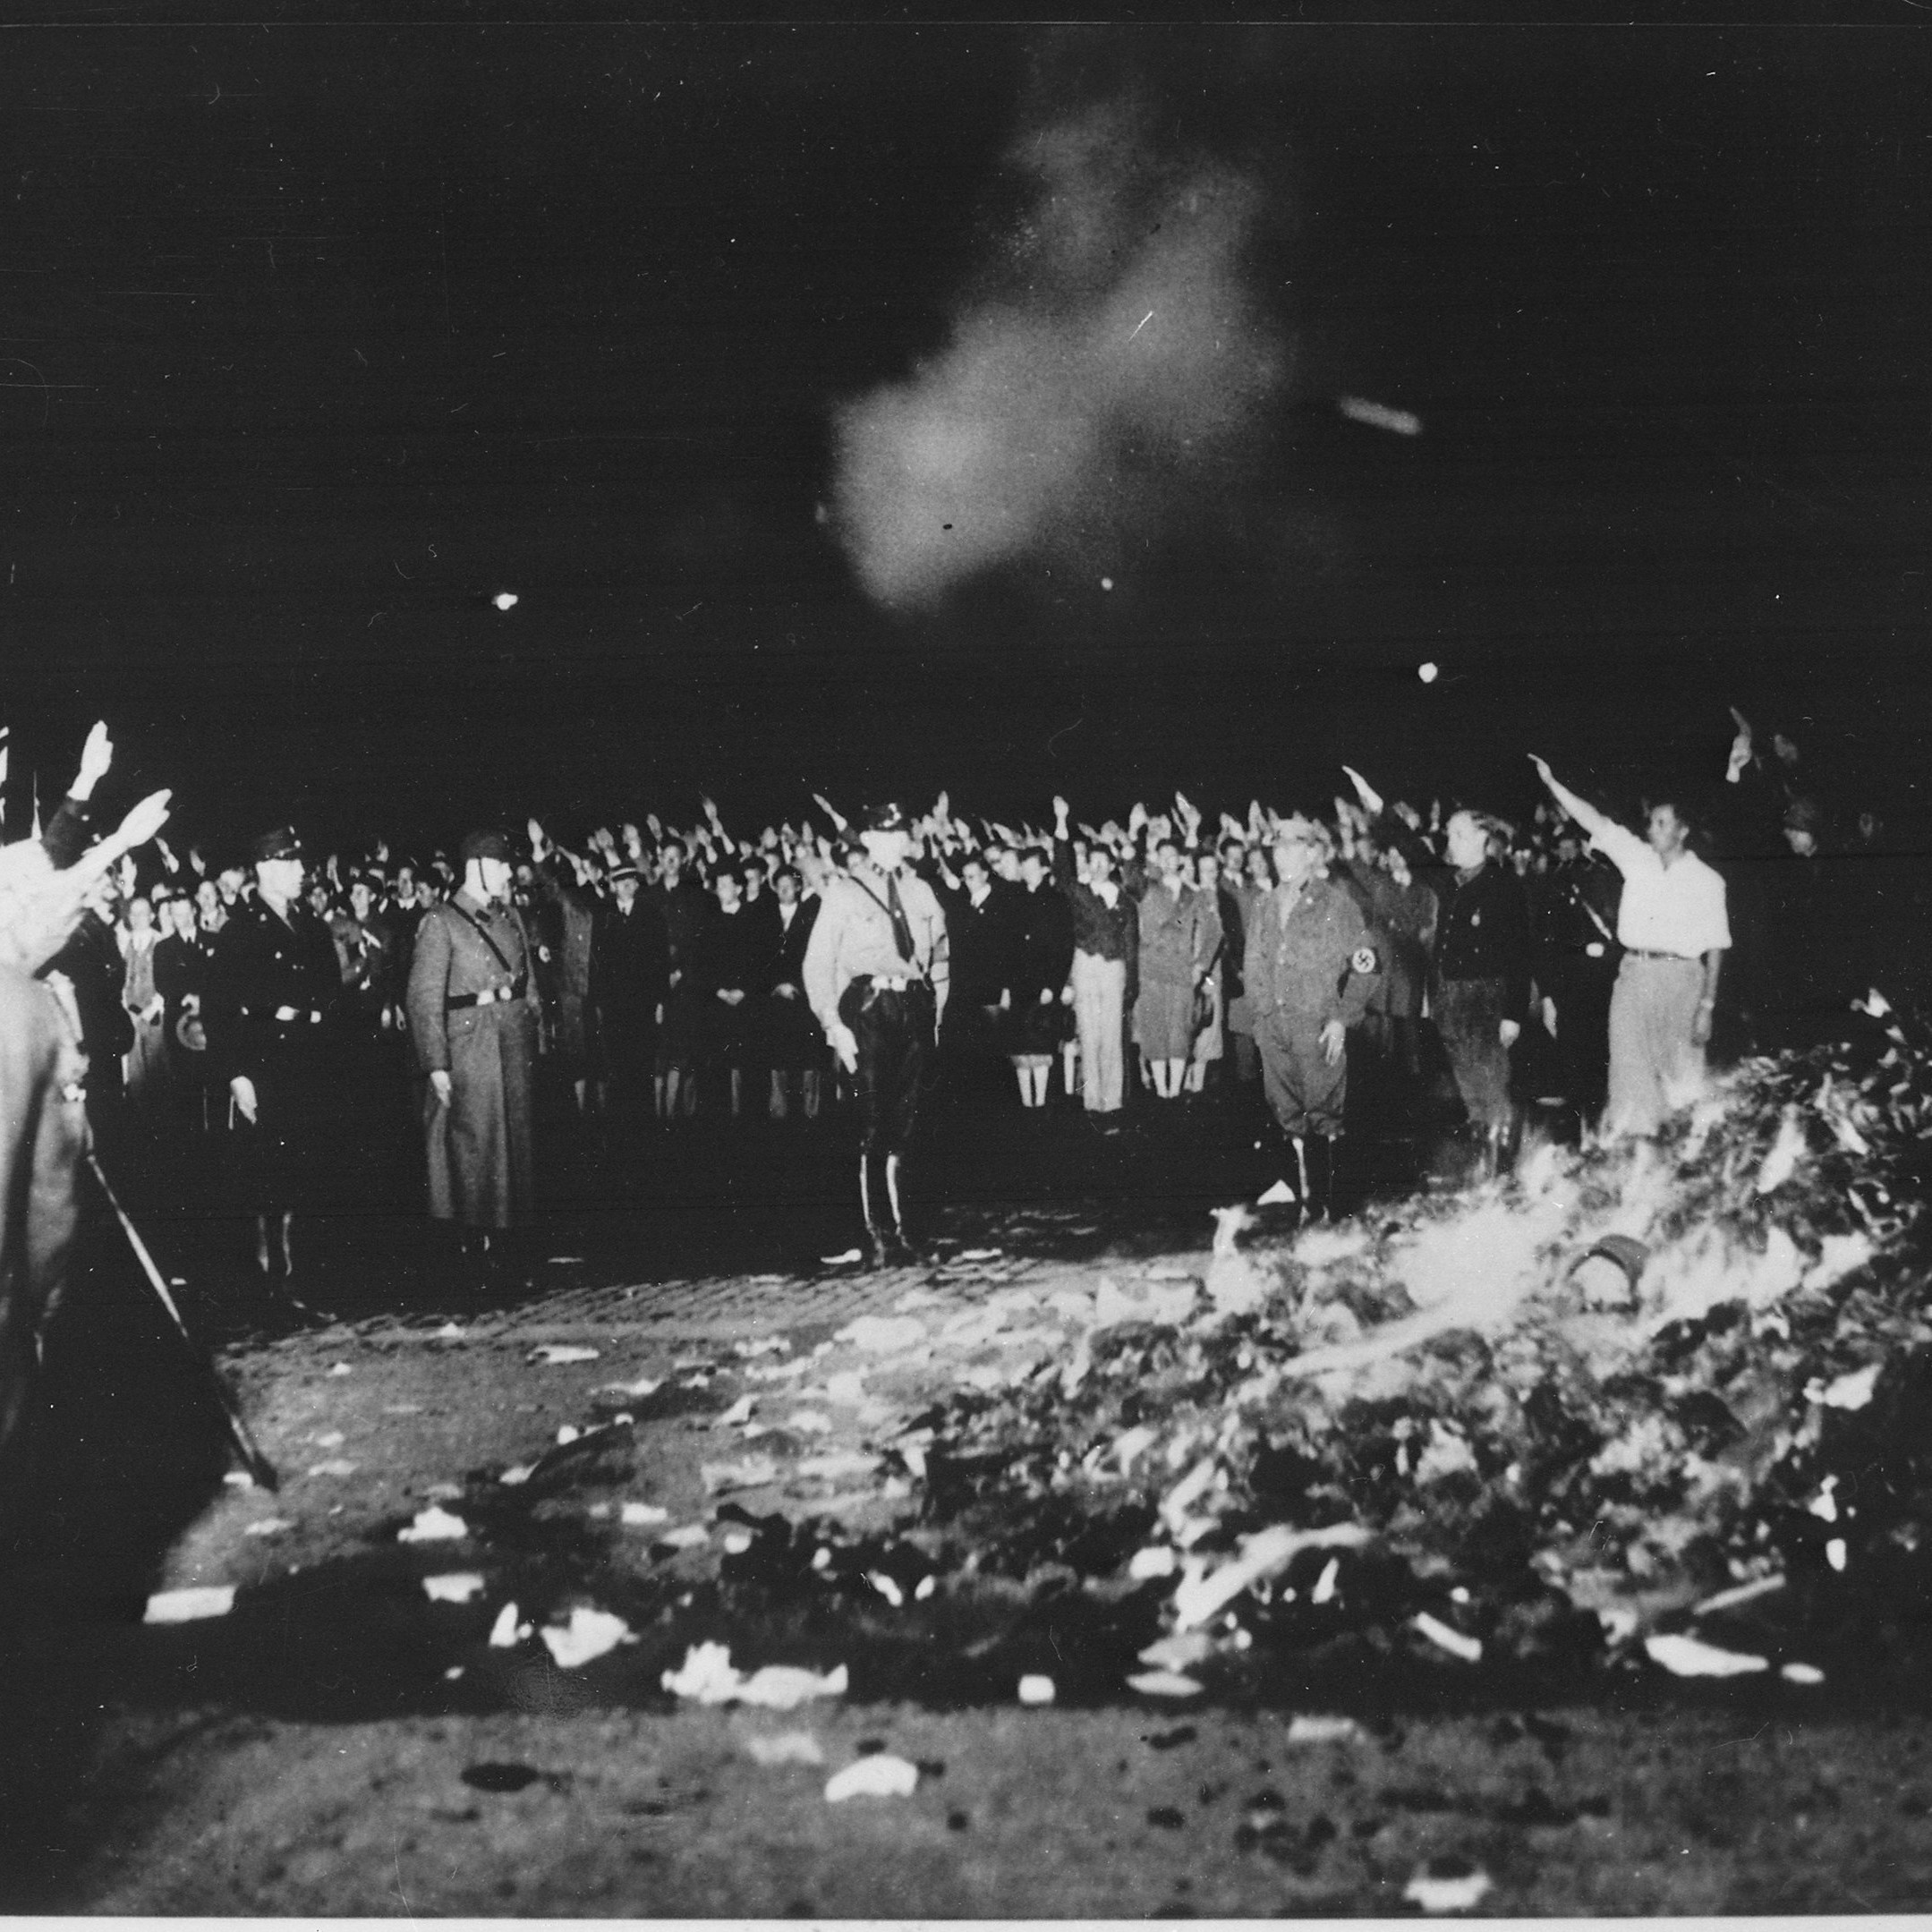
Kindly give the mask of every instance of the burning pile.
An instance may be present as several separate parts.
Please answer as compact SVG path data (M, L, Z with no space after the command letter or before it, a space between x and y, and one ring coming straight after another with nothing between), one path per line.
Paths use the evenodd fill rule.
M1932 1038L1873 998L1868 1040L1792 1061L1749 1061L1659 1141L1575 1153L1543 1147L1506 1186L1236 1254L1224 1238L1204 1282L1215 1307L1187 1319L1116 1322L1010 1389L961 1392L900 1440L927 1477L930 1524L983 1575L1027 1575L1054 1559L1090 1597L1133 1595L1163 1634L1141 1655L1191 1689L1203 1673L1337 1659L1333 1646L1561 1669L1637 1651L1684 1675L1773 1669L1804 1682L1853 1638L1868 1663L1902 1645L1932 1587L1932 1329L1918 1217L1932 1137Z

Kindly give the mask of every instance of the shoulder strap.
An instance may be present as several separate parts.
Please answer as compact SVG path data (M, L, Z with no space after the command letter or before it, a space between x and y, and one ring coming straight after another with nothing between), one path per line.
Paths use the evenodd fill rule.
M483 941L506 972L515 979L515 970L486 928L471 914L452 898L447 903L451 910L463 919Z

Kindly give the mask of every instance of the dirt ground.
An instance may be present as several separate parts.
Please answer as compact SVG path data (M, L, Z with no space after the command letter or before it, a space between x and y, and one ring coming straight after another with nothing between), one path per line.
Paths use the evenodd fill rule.
M1065 1623L957 1668L984 1621L964 1582L939 1575L915 1643L890 1592L859 1580L837 1613L750 1612L718 1582L752 1524L774 1515L921 1546L921 1487L889 1445L911 1417L975 1375L998 1380L1054 1348L1053 1296L1158 1281L1205 1262L1208 1219L1185 1190L1130 1226L1085 1204L950 1204L937 1220L942 1265L866 1275L817 1265L797 1247L838 1238L838 1216L745 1220L729 1272L694 1261L727 1210L677 1188L694 1234L658 1204L554 1217L532 1255L537 1288L486 1308L444 1291L394 1289L409 1230L382 1218L329 1238L315 1298L336 1307L287 1335L236 1329L220 1360L282 1482L278 1493L238 1485L206 1405L157 1327L106 1292L69 1323L64 1468L50 1531L15 1553L6 1604L8 1907L111 1914L761 1916L1386 1915L1417 1911L1415 1879L1460 1880L1476 1911L1511 1915L1919 1911L1932 1903L1931 1775L1921 1705L1833 1687L1684 1686L1637 1669L1535 1703L1487 1687L1451 1657L1421 1683L1361 1658L1320 1687L1229 1705L1137 1694L1086 1669ZM704 1640L729 1642L736 1664L847 1665L847 1691L784 1711L693 1706L661 1681ZM827 1801L829 1777L881 1751L916 1768L910 1795ZM628 1640L567 1668L542 1636L587 1608L624 1618ZM227 1613L167 1626L140 1621L150 1592L234 1585ZM787 1153L766 1163L825 1199L832 1177ZM399 1539L432 1507L462 1519L450 1541ZM923 1343L885 1348L865 1317L921 1323ZM431 1599L426 1578L473 1576L469 1600ZM1022 1705L1019 1675L1051 1678L1054 1703Z

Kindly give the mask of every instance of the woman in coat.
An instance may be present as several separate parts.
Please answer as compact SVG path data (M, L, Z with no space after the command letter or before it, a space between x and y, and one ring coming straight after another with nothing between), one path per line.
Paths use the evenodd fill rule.
M1153 847L1153 878L1145 883L1138 898L1139 992L1134 1009L1134 1039L1150 1068L1155 1094L1164 1099L1178 1099L1199 1024L1196 1006L1222 941L1218 911L1212 898L1184 881L1179 848L1172 838L1162 837Z
M1017 1077L1023 1106L1033 1111L1045 1106L1053 1056L1065 1030L1064 1008L1068 998L1068 977L1074 953L1073 919L1067 900L1050 882L1050 855L1038 847L1027 847L1020 855L1020 889L1008 897L1010 1059Z

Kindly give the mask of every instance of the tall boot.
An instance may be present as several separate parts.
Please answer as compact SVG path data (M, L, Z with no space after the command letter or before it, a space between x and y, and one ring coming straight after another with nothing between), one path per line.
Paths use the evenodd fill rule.
M1307 1219L1324 1223L1333 1220L1337 1170L1339 1164L1340 1141L1324 1136L1315 1136L1309 1146L1310 1188L1307 1205Z
M890 1245L886 1221L885 1190L873 1173L873 1154L870 1149L861 1149L859 1175L862 1210L864 1221L867 1264L874 1270L887 1265L890 1257Z
M902 1157L897 1153L889 1153L885 1158L885 1172L892 1223L895 1258L905 1263L915 1263L921 1259L921 1249L908 1234L903 1204L902 1178Z

